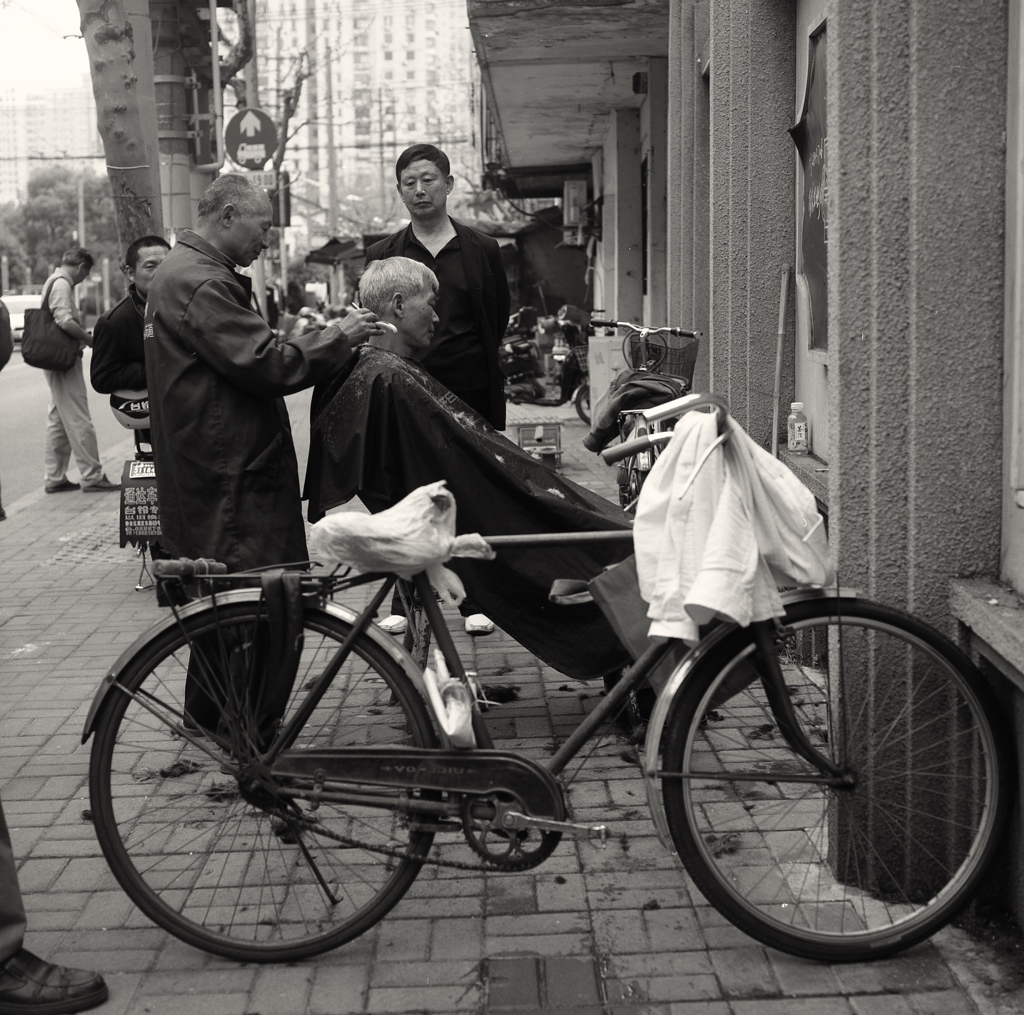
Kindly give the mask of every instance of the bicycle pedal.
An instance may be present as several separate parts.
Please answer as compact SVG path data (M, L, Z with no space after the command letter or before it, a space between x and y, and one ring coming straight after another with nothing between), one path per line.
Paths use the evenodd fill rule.
M608 835L607 826L602 824L587 824L557 821L549 819L532 818L515 811L508 811L503 817L503 827L511 829L521 829L534 828L547 831L554 831L595 840L595 846L602 849L606 847Z

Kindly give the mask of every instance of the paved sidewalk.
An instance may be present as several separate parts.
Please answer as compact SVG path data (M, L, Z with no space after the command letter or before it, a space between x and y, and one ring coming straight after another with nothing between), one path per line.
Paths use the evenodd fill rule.
M41 490L8 507L10 519L0 524L0 791L12 833L30 920L28 945L48 958L104 971L112 993L104 1014L294 1015L298 1013L473 1012L649 1013L653 1015L930 1015L1021 1011L985 996L985 958L955 930L888 962L830 966L804 962L764 948L735 930L710 908L653 833L635 754L621 738L599 748L570 789L576 820L607 820L613 833L607 850L564 839L548 863L523 875L427 869L387 919L356 942L310 962L262 968L211 958L158 930L129 903L106 868L86 814L88 750L79 740L93 691L117 654L160 615L151 593L134 592L140 566L132 551L118 548L117 496L43 495ZM488 718L499 744L539 753L574 726L602 689L554 673L502 634L473 641L458 632L457 642L485 681L518 684L520 699L491 711ZM510 424L561 420L563 474L615 499L615 476L578 444L585 430L570 410L510 406Z

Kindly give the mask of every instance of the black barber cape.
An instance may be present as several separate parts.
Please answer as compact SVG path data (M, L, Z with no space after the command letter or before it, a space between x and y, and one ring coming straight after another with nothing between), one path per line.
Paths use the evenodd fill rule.
M478 532L485 535L629 529L628 517L616 506L555 473L495 431L487 422L410 360L364 345L333 381L317 387L313 398L310 454L306 482L310 521L317 521L329 509L357 495L372 512L390 507L418 486L444 479L456 500L458 533ZM449 564L485 613L518 642L558 671L580 679L604 676L631 661L595 604L554 605L547 598L552 581L559 578L590 579L631 552L631 543L564 546L499 550L496 561L451 560Z

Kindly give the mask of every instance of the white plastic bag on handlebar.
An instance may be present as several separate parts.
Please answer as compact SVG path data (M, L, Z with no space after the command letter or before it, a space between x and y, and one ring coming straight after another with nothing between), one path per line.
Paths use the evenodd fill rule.
M465 591L459 578L441 564L454 556L493 560L494 552L479 534L455 535L456 507L453 495L447 490L444 480L416 488L393 507L374 515L346 512L326 516L312 526L311 541L314 548L324 556L350 566L361 572L391 572L406 578L424 570L442 599L454 605L463 602Z

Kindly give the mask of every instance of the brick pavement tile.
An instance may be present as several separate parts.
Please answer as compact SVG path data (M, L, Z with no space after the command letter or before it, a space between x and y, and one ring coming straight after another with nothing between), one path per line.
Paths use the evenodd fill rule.
M613 910L592 913L592 922L596 946L600 952L613 955L636 953L647 953L652 950L642 912L626 910Z
M473 960L450 961L432 960L433 961L392 963L378 962L370 976L370 987L466 984L477 980L479 963Z
M181 995L153 995L138 999L136 1003L138 1015L201 1015L244 1015L248 1007L248 993L228 994L197 992Z
M23 896L31 893L46 892L63 870L67 862L65 858L55 857L45 858L29 859L20 865L18 872L18 880Z
M262 1015L295 1015L305 1011L312 982L315 974L313 968L308 966L290 967L273 966L260 970L253 988L250 993L247 1012Z
M653 949L669 949L682 951L704 949L704 939L692 910L687 908L659 908L643 910L643 917Z
M849 998L850 1004L855 1015L913 1015L909 1000L897 994L876 994L855 996Z
M918 993L912 993L905 995L912 1012L922 1015L960 1015L969 1009L970 1002L960 989L952 989L945 991L933 991Z
M202 992L214 994L230 994L250 991L255 983L258 972L256 968L237 967L233 969L210 969L205 971L202 980ZM198 989L195 974L189 971L157 971L149 974L140 986L140 995L184 995L193 993Z
M576 933L586 933L589 928L585 914L569 911L538 914L529 914L510 916L488 916L485 920L485 931L488 937L497 936L513 936L537 934Z
M770 949L766 949L769 962L783 993L789 995L823 995L839 993L838 982L828 965L803 959Z
M533 877L511 876L494 876L487 879L486 913L488 917L506 916L516 914L534 914L538 912L538 903Z
M559 956L552 956L541 961L541 979L547 1007L570 1008L601 1004L601 991L598 973L593 959Z
M209 964L212 957L207 954L166 934L165 940L153 964L153 969L161 971L180 970L190 969L195 973L203 969Z
M641 977L626 980L608 981L609 999L615 1002L630 1000L640 1002L652 1001L656 1002L710 1000L721 999L722 993L717 977L710 974L693 974L689 975Z
M483 943L484 939L483 920L479 918L435 920L432 930L430 957L435 960L446 961L465 959L478 959L484 956Z
M437 897L412 899L407 896L402 901L402 917L407 918L423 917L428 918L483 916L483 899L461 896L446 899Z
M668 1008L669 1015L730 1015L729 1005L723 1001L700 1001L696 1002L679 1002L671 1004ZM614 1015L620 1015L617 1010Z
M102 934L94 934L94 947L90 949L70 949L62 945L60 952L60 960L63 964L77 968L100 970L104 972L147 972L152 966L156 957L156 949L103 948Z
M368 969L358 966L336 967L325 967L318 965L314 971L313 985L309 995L307 1012L311 1015L346 1015L365 1011L364 1002L367 985Z
M592 940L589 933L569 933L537 934L530 936L503 936L488 933L485 937L484 947L486 955L495 957L536 954L541 955L586 955L592 952Z
M566 874L558 874L550 873L546 871L536 877L536 890L538 911L549 911L572 910L583 911L587 909L587 901L583 878L580 873Z
M708 953L704 951L683 951L679 952L651 952L628 955L609 955L606 960L608 978L624 980L662 975L712 974L714 971Z
M431 926L431 921L427 919L398 919L393 915L381 924L379 954L391 961L413 961L427 958Z
M142 980L142 974L120 972L112 974L102 971L110 993L108 999L102 1007L102 1015L135 1015L142 1010L137 1001L138 987Z
M749 947L740 949L714 950L710 952L711 961L722 985L723 992L728 998L766 997L777 996L780 991L762 948Z
M375 1013L469 1012L479 1010L482 990L478 983L473 984L431 987L385 987L371 988L368 995L367 1012Z
M79 930L90 929L105 929L109 927L123 927L135 909L134 905L120 889L92 894L75 923L75 928Z
M953 985L952 977L940 954L932 944L924 944L895 957L869 963L857 963L835 966L835 973L844 994L888 992L905 993L947 989Z
M731 1001L733 1015L851 1015L851 1009L847 999L843 997L817 997L813 998L742 1000Z

